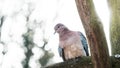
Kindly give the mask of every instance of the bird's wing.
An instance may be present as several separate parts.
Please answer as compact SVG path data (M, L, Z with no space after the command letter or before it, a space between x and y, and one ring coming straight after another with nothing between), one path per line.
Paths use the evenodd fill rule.
M59 46L58 49L58 50L60 57L62 57L63 60L66 61L64 54L64 49Z
M80 32L79 31L81 41L84 49L86 53L87 57L88 55L89 57L88 46L85 36Z

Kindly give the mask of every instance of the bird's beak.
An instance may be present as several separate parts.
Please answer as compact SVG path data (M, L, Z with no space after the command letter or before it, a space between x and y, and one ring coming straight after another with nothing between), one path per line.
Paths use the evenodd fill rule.
M56 31L53 33L56 34Z

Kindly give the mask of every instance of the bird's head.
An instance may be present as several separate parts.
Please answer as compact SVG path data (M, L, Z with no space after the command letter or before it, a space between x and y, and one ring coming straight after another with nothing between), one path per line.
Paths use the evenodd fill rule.
M60 33L64 33L62 32L69 29L68 28L62 24L60 23L58 23L54 28L55 32L54 35L56 32L60 34Z

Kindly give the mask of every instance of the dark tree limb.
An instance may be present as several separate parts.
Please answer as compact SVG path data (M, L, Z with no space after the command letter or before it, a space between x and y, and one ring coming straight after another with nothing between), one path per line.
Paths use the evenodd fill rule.
M44 67L42 68L93 68L93 64L91 62L91 58L89 57L80 57L82 58L72 59L64 62L53 64L55 65L52 65Z
M93 65L91 61L91 57L82 57L78 59L69 60L64 62L58 63L44 67L41 68L93 68ZM120 68L120 58L116 58L113 56L111 56L110 59L111 63L112 62L111 66L113 67L111 68Z
M90 47L91 54L92 60L94 67L95 68L111 68L110 62L108 49L106 40L102 25L98 18L94 9L94 6L92 0L75 0L76 2L76 3L80 17L82 21L83 27L84 25L85 30L88 40Z

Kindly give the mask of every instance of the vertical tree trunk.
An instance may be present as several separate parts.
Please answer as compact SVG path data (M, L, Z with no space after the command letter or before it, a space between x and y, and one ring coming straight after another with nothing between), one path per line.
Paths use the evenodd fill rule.
M110 62L108 49L106 40L102 25L97 16L95 12L93 3L92 1L94 0L76 0L76 2L79 14L81 18L83 26L84 26L88 40L89 42L91 54L92 60L94 67L95 68L111 68Z
M111 18L110 31L110 37L112 48L112 55L119 54L120 54L120 0L109 0L109 4L111 8Z

